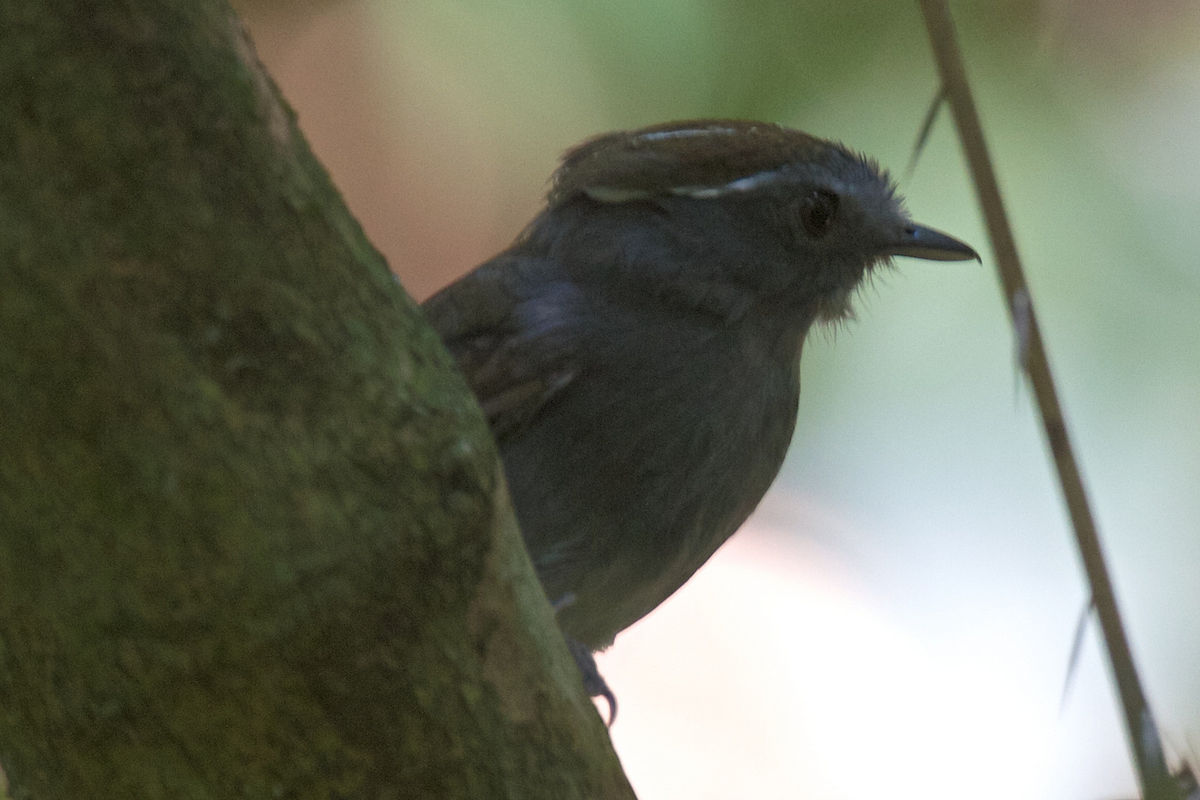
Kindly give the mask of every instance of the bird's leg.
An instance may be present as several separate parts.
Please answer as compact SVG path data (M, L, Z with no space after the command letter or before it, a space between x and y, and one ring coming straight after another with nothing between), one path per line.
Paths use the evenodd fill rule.
M581 674L584 687L590 697L603 697L608 704L609 710L608 727L612 726L615 721L617 710L617 702L614 694L599 671L590 647L564 634L565 640Z
M603 697L608 705L609 711L608 727L612 726L615 721L617 706L615 695L599 671L591 648L564 633L564 638L580 672L585 690L590 697ZM574 594L569 592L551 603L553 609L556 614L574 602L576 598Z

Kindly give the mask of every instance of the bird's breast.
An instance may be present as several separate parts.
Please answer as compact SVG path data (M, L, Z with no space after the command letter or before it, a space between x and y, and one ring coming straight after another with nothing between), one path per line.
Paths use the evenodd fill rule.
M601 332L589 342L576 379L546 410L538 423L503 449L517 512L534 562L551 598L573 594L577 600L560 614L560 621L568 632L592 646L606 645L616 633L650 611L685 582L746 519L776 476L792 436L799 388L795 365L773 360L769 349L729 328L697 322L666 324L619 318L608 321L623 328Z

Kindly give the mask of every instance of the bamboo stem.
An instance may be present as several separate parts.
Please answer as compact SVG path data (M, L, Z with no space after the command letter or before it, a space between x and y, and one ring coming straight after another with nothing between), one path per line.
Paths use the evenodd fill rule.
M1069 438L1030 295L987 148L949 12L945 0L918 0L927 26L944 93L953 115L986 223L998 272L1021 349L1021 361L1029 377L1055 465L1103 634L1124 713L1126 728L1145 800L1176 800L1180 794L1167 768L1158 731L1140 683L1101 548L1096 525Z

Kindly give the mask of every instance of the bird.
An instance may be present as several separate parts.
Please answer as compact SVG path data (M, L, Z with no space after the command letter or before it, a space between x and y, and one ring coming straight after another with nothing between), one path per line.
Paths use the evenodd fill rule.
M769 122L700 118L599 135L567 151L552 179L544 207L510 247L424 301L422 311L465 375L497 441L523 541L590 693L607 698L613 722L617 703L591 657L680 588L747 519L774 480L790 445L799 407L801 350L811 328L851 317L852 297L866 276L898 255L946 262L980 258L969 245L911 220L891 178L876 162L837 143Z

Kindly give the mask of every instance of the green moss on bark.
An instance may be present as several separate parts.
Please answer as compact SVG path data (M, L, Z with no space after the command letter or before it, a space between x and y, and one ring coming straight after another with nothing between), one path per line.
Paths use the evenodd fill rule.
M631 797L602 728L581 692L519 544L485 425L447 357L316 164L233 15L223 4L198 0L72 3L70 9L20 0L0 12L0 348L0 759L13 797Z

